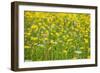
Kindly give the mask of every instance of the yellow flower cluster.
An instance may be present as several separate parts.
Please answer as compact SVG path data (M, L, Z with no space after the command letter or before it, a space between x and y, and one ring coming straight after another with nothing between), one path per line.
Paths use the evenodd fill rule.
M30 48L30 46L25 45L24 48Z
M36 41L39 39L36 37L31 37L31 40Z

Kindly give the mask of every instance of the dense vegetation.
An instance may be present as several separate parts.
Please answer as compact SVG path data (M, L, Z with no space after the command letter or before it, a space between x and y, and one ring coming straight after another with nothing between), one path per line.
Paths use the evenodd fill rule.
M90 16L89 14L79 13L72 13L56 12L41 12L25 11L24 14L24 50L25 60L36 61L42 61L53 60L57 60L80 59L86 59L90 58Z

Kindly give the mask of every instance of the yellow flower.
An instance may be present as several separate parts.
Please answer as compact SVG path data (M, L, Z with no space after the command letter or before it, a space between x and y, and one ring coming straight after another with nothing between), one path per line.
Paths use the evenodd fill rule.
M65 38L65 35L62 37Z
M80 47L80 49L84 49L84 47Z
M31 18L33 17L32 13L28 12L25 12L25 16Z
M31 27L31 29L38 29L38 26L33 24Z
M39 39L36 37L31 37L31 40L35 41Z
M68 39L67 41L69 42L73 40L74 39Z
M81 27L79 23L77 26L78 29L81 29L79 28Z
M88 37L88 34L85 34L87 35L85 35L83 36Z
M67 53L67 50L63 50L64 53Z
M62 37L65 39L68 37L64 36Z
M34 15L30 15L30 18L34 17L32 16Z
M48 40L48 38L44 38L44 40Z
M53 20L52 17L49 17L48 20L48 22L51 22Z
M42 24L43 23L39 23L40 27Z
M30 46L25 45L24 48L30 48Z
M85 43L88 43L88 39L84 39Z
M49 42L53 44L55 42L52 40Z
M27 36L30 36L32 34L30 33L26 33Z
M59 36L59 33L56 33L57 36Z

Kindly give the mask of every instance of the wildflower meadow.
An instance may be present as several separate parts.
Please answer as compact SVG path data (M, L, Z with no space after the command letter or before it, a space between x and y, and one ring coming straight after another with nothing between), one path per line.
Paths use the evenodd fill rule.
M58 60L70 60L85 59L89 59L90 57L90 24L90 14L84 13L76 13L58 12L48 12L30 11L24 11L24 57L25 61L41 61Z

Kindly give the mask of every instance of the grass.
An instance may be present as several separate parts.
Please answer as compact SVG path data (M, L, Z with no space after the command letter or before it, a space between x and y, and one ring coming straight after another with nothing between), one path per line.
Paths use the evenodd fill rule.
M25 60L36 61L40 61L57 60L67 60L82 59L86 59L90 58L90 16L89 14L81 13L73 13L55 12L41 12L25 11L24 14L24 51L24 58Z

